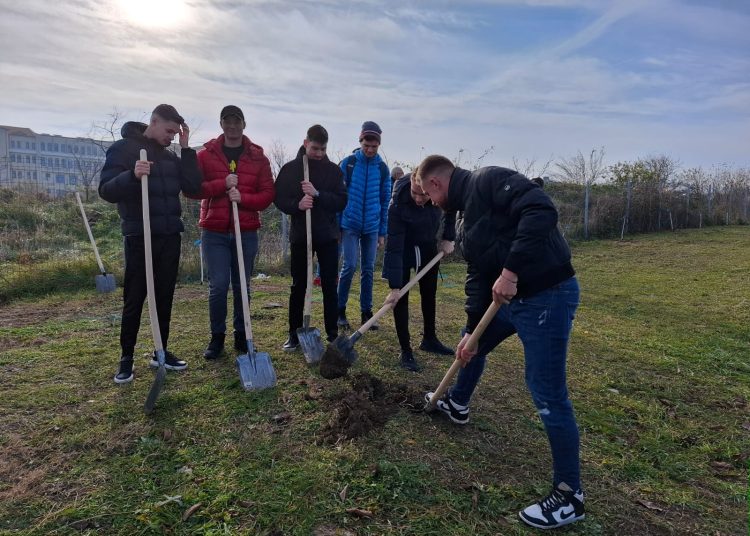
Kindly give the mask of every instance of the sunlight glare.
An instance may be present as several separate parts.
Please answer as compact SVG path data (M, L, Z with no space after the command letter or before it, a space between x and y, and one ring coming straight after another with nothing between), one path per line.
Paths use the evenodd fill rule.
M184 0L117 0L119 10L126 20L133 24L141 27L154 29L159 28L172 29L186 22L189 17L189 9Z

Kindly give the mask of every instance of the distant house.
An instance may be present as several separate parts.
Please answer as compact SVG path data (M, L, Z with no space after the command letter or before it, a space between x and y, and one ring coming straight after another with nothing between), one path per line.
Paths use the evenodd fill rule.
M61 197L76 191L97 190L99 174L104 162L106 150L112 143L79 137L75 138L48 134L38 134L28 128L0 125L0 188L37 193L44 193L52 197Z

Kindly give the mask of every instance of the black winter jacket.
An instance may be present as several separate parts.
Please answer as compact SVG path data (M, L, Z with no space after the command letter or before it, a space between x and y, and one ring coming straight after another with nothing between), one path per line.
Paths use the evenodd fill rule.
M491 288L504 267L518 275L517 298L527 297L552 287L572 277L575 273L571 263L570 249L557 227L558 213L552 201L540 187L516 171L499 167L486 167L473 172L456 167L452 175L448 191L448 209L463 212L463 219L459 222L457 240L468 265L466 285L468 324L469 331L473 330L491 301Z
M395 181L388 216L388 231L383 271L391 289L399 289L407 282L403 280L404 267L417 268L418 260L421 268L437 254L437 236L442 219L444 222L442 240L455 241L455 211L444 212L430 201L421 207L417 205L411 195L411 173Z
M201 174L197 164L196 152L192 149L182 149L181 158L155 141L144 136L146 124L135 122L126 122L121 129L122 139L111 145L106 154L106 160L100 175L99 194L101 198L112 203L117 203L123 235L143 235L143 218L141 188L141 183L133 174L135 162L140 159L140 149L146 149L148 160L152 162L148 185L151 233L156 235L177 233L185 230L181 217L180 192L196 195L201 191Z
M338 240L340 235L337 213L345 209L347 201L347 191L340 167L325 157L321 160L308 159L309 180L320 194L314 199L311 217L312 241L317 244ZM283 166L279 172L275 185L276 193L274 203L281 211L291 216L290 240L292 244L306 244L306 223L305 212L299 209L298 205L303 196L301 185L304 177L302 156L306 153L303 145L299 150L296 158Z

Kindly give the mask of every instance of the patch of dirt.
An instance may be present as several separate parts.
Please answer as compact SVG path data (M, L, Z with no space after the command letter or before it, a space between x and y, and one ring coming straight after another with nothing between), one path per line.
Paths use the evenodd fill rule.
M101 304L111 308L106 296L94 296L90 301L63 301L59 303L45 303L41 304L25 303L0 307L0 325L11 328L20 328L42 323L53 318L60 321L83 317L90 317L100 315ZM116 307L120 307L119 300Z
M423 404L420 391L416 391L404 385L387 385L379 379L366 373L359 373L350 378L350 389L332 393L327 397L331 404L331 416L329 422L324 425L321 432L321 442L334 444L364 436L373 430L382 428L392 415L401 407L415 412L422 410Z

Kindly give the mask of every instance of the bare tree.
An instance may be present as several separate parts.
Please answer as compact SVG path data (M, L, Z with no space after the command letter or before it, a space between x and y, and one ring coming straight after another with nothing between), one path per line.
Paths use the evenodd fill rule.
M657 230L661 230L661 217L663 210L663 194L665 189L677 170L680 166L679 161L665 155L649 156L644 161L644 165L653 175L656 181L657 195L658 202L657 209Z
M553 160L553 156L550 156L548 160L542 164L538 165L536 157L526 160L523 164L518 160L516 156L512 156L512 165L514 169L529 178L542 177L547 171L551 165Z
M596 179L600 178L605 168L603 164L605 149L602 147L598 149L593 149L587 157L582 154L580 149L576 155L568 159L563 158L555 164L559 171L557 174L562 179L584 185L585 189L584 206L584 238L589 239L589 214L590 192L591 186Z
M278 177L278 173L285 163L292 159L284 144L280 139L274 139L269 148L268 153L271 164L274 180ZM281 239L282 259L285 264L288 262L289 250L288 246L289 242L289 222L288 215L282 212L281 215L281 231L282 235Z

